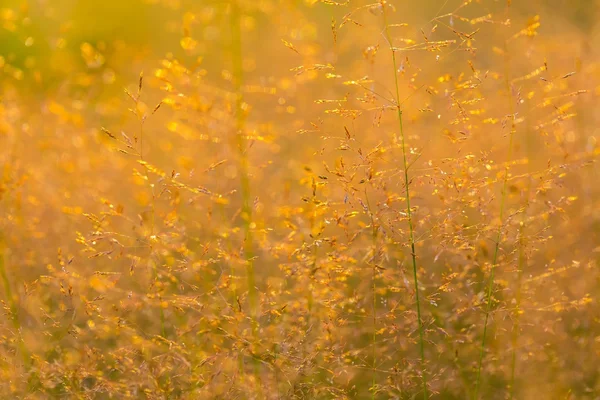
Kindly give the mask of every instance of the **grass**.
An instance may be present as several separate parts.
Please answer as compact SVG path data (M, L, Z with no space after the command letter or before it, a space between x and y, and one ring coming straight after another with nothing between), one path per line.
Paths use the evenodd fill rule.
M387 19L387 8L385 2L381 1L381 6L384 18L386 39L389 43L392 56L392 63L394 74L395 97L399 128L400 139L402 151L402 160L403 164L406 205L406 212L409 229L409 240L411 252L412 268L419 334L419 348L421 360L421 367L423 394L423 398L427 400L428 396L425 354L424 347L425 345L423 321L421 315L421 304L419 294L419 287L417 261L417 257L415 245L415 238L411 205L410 198L410 182L408 173L409 165L407 159L407 155L405 135L403 125L403 114L401 106L398 77L398 65L396 59L396 52Z
M506 197L508 188L509 166L512 161L512 157L514 144L514 137L516 133L516 126L514 121L516 117L514 108L513 89L511 85L511 80L510 55L507 42L504 49L505 57L505 70L504 72L505 88L508 98L510 114L507 116L510 120L510 125L509 142L506 166L503 176L499 215L500 225L496 236L493 257L487 285L485 300L486 305L483 331L479 361L475 386L475 391L474 398L478 399L479 391L481 383L481 371L486 349L486 342L489 318L492 309L494 281L495 271L499 261L498 257L501 246L505 221L505 215Z
M246 271L248 283L248 289L251 314L256 320L259 312L254 270L254 255L252 233L252 211L250 189L250 183L248 173L248 169L247 146L245 138L245 113L243 105L244 101L242 89L243 81L242 54L242 40L240 28L240 11L239 6L236 2L232 2L231 19L232 47L234 94L236 98L235 102L236 130L235 134L237 150L239 153L240 181L242 201L241 217L244 222L244 256L246 260Z
M14 341L17 345L23 364L26 370L30 369L31 362L29 353L24 343L21 335L22 329L19 314L18 302L11 289L11 285L5 263L5 245L2 236L0 236L0 275L4 288L5 295L8 300L9 312L9 318L12 322L14 329Z
M0 147L11 149L0 153L1 302L6 318L0 324L0 398L337 399L596 398L600 382L594 369L599 331L597 318L599 218L597 175L599 150L597 134L600 57L587 44L597 24L578 13L600 5L580 0L559 4L448 0L443 2L246 1L176 2L160 1L135 5L139 16L127 26L87 20L60 5L40 14L12 1L0 7L0 37L9 36L11 45L0 53ZM115 0L107 0L106 6L120 14Z

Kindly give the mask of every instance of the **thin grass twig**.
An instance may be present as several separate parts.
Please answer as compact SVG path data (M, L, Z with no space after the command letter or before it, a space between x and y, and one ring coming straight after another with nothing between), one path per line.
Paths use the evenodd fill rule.
M408 174L408 164L406 150L405 136L403 127L402 110L400 100L400 96L398 76L397 70L396 51L393 45L387 18L387 7L386 2L382 0L381 5L385 28L385 35L391 50L396 92L395 94L397 105L397 112L403 159L404 179L406 199L406 212L409 228L409 238L411 250L414 284L419 332L419 342L421 361L421 368L423 392L423 398L428 399L427 378L425 364L424 341L424 328L422 319L419 292L417 261L415 245L413 220L410 202L410 182Z

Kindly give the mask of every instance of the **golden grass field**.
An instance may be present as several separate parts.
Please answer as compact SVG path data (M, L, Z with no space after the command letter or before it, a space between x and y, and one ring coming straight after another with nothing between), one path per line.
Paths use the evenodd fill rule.
M593 0L370 0L105 0L5 0L0 3L0 330L0 399L600 399L600 176L598 162L600 155L600 2Z

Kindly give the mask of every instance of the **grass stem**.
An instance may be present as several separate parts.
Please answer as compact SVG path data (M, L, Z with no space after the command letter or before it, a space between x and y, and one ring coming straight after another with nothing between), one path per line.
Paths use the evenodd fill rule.
M30 357L21 335L21 324L20 322L18 305L15 297L12 291L5 263L5 251L4 244L0 236L0 276L2 280L5 291L5 293L10 309L10 318L12 321L19 350L23 359L23 363L28 371L30 367Z
M250 314L252 322L252 332L255 346L258 342L259 306L254 267L254 247L252 231L253 218L250 189L249 166L247 151L247 142L244 134L245 126L245 116L243 90L243 83L244 79L243 68L241 21L241 11L237 0L231 2L230 16L232 55L233 81L236 100L235 105L235 142L239 157L240 180L242 200L241 214L243 222L244 239L243 250L246 268ZM258 385L257 392L262 397L261 382L258 360L254 359L253 366Z
M509 165L512 159L513 145L516 128L515 121L514 104L510 79L511 74L510 67L510 61L507 42L505 42L505 89L508 95L511 124L510 138L506 165L504 173L499 215L500 223L496 238L493 258L489 276L485 298L486 304L483 334L481 342L480 351L474 395L474 399L477 400L481 383L481 372L485 350L489 318L491 312L495 270L498 264L498 257L505 223L504 218L509 171Z
M397 62L396 57L396 50L393 45L387 18L387 7L385 1L380 2L382 6L385 29L385 35L391 50L393 67L395 82L395 96L399 128L403 159L404 179L406 200L406 211L409 228L409 238L411 250L414 284L419 332L419 340L423 394L424 399L428 399L427 378L425 365L424 342L424 327L421 314L421 310L417 269L417 259L415 247L414 230L411 206L410 201L410 182L408 174L408 167L405 137L403 126L402 110L400 100Z
M372 341L372 366L373 370L372 385L372 399L375 399L376 395L376 376L377 366L376 362L377 358L376 346L377 326L377 314L376 310L377 298L377 288L376 283L378 263L378 255L379 251L378 246L378 228L375 223L373 213L366 189L365 187L365 198L368 209L371 222L372 235L371 235L373 247L372 252L372 293L373 297L372 302L373 324Z
M520 327L521 301L521 290L523 271L526 261L524 247L525 246L523 237L524 231L524 225L522 224L520 228L518 267L517 277L516 300L512 333L512 344L511 367L510 390L510 399L514 399L515 391L516 351Z
M242 214L244 233L244 257L246 261L246 266L248 289L251 312L256 324L256 318L258 314L258 302L255 284L254 263L253 264L254 255L252 231L251 227L252 223L252 210L250 198L250 185L248 169L248 161L246 145L246 141L244 136L245 120L243 104L244 104L242 87L243 83L243 78L241 34L241 28L240 24L241 12L237 1L232 2L231 19L232 48L234 88L236 96L235 108L236 118L236 145L239 153L240 161L239 165L240 171L242 202Z

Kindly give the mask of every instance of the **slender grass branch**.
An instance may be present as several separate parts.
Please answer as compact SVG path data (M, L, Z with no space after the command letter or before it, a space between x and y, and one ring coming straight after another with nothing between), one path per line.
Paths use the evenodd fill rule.
M505 42L505 89L508 95L511 123L511 127L508 152L506 165L504 173L499 215L500 223L496 237L494 253L485 298L486 304L484 326L483 334L481 342L480 353L475 388L474 399L477 400L481 383L481 372L485 350L489 318L491 312L495 270L498 264L498 258L501 242L503 237L504 223L505 225L504 217L508 182L509 168L512 157L514 139L516 128L514 114L514 104L510 82L511 71L510 68L510 61L508 49L508 42Z
M139 138L140 142L139 147L139 153L140 161L144 164L144 126L147 116L147 115L139 115L139 103L143 87L144 77L143 70L139 76L138 88L135 96L130 95L135 104L135 113L139 123ZM154 190L154 184L150 183L148 168L145 164L143 166L145 175L145 179L149 186L152 200L150 208L151 218L150 222L149 245L151 256L153 253L153 242L155 227L155 215L156 211L155 200L156 196ZM161 307L159 312L160 314L160 328L161 336L166 337L165 313L163 308ZM153 277L155 280L159 280L158 266L157 268L158 261L150 259L152 265Z
M400 101L400 95L397 69L396 50L393 45L387 18L387 7L385 1L381 0L385 29L385 36L391 49L394 76L395 82L395 96L399 128L403 159L404 179L406 195L406 211L409 228L409 237L411 250L414 284L416 303L419 332L419 341L421 361L421 368L423 391L423 398L428 399L427 378L425 363L424 342L424 327L421 314L421 310L417 269L417 259L415 247L414 230L413 220L410 201L410 182L408 174L408 166L405 136L403 126L403 120L402 116L403 112Z
M245 116L243 90L242 88L244 79L243 68L241 21L241 11L237 0L233 0L231 4L230 16L232 65L233 69L233 80L235 95L235 113L236 117L235 130L235 143L239 156L240 180L242 200L241 216L243 221L244 240L243 249L246 268L250 314L252 322L252 332L255 344L258 343L259 306L254 267L254 247L252 231L253 223L253 218L250 189L249 164L247 153L247 142L244 135L245 125ZM253 363L255 375L258 381L258 395L262 397L262 393L259 371L259 364L255 358Z
M522 312L521 308L522 296L522 281L524 269L527 264L527 257L525 252L526 244L525 234L526 226L526 214L523 215L519 228L519 239L518 243L519 247L518 265L515 300L516 303L513 317L512 342L511 372L510 387L510 399L514 399L515 393L516 370L517 354L517 349L520 327L520 320ZM528 206L528 200L530 195L532 182L530 178L525 196L525 211Z
M310 273L309 274L310 281L308 286L307 303L308 316L307 317L307 329L311 324L311 320L312 310L314 303L313 287L314 277L317 269L318 253L318 246L313 243L313 253ZM311 232L315 231L316 224L317 210L315 205L316 203L316 198L317 188L316 183L313 176L312 183L312 201L309 205L309 215Z
M24 366L29 370L31 363L29 354L26 348L21 335L21 324L19 316L18 304L12 291L5 264L4 244L0 236L0 276L2 280L5 291L5 293L10 309L10 319L12 320L13 326L16 332L15 334L19 350L23 359Z
M239 154L242 203L242 214L244 233L244 254L246 262L246 267L249 299L252 317L255 319L254 324L256 326L256 318L258 314L258 302L255 281L254 265L253 261L254 255L252 231L252 213L249 176L248 169L248 160L246 146L246 141L244 136L245 120L243 104L244 103L242 87L243 83L242 50L241 40L242 40L240 23L241 13L238 2L232 2L231 17L232 50L233 66L233 76L234 88L236 96L235 108L236 116L236 144Z
M525 192L524 211L519 228L518 245L519 249L517 277L515 293L515 306L513 318L512 337L512 345L510 389L509 398L511 399L515 398L516 388L516 375L517 353L517 349L520 330L520 319L523 312L521 308L522 298L522 282L524 269L527 265L526 244L525 231L527 227L526 224L527 218L525 213L529 205L529 198L531 191L532 181L530 178ZM524 148L528 155L531 151L530 144L527 141ZM531 131L530 120L528 117L526 120L528 124L527 131Z
M372 233L371 237L373 246L372 271L372 291L373 295L372 304L373 321L372 344L372 366L373 370L372 385L372 398L375 399L376 395L376 362L377 358L376 347L377 325L377 318L376 307L377 299L376 286L378 254L379 253L378 244L378 229L375 223L373 213L366 189L365 187L365 198L369 213L371 223Z
M514 319L512 333L512 346L511 367L510 390L510 399L513 399L515 394L515 382L516 360L516 351L520 326L521 302L521 290L523 271L526 262L524 247L525 245L523 236L524 232L524 224L521 224L519 234L519 248L518 269L517 276L516 301L516 305L514 313Z

